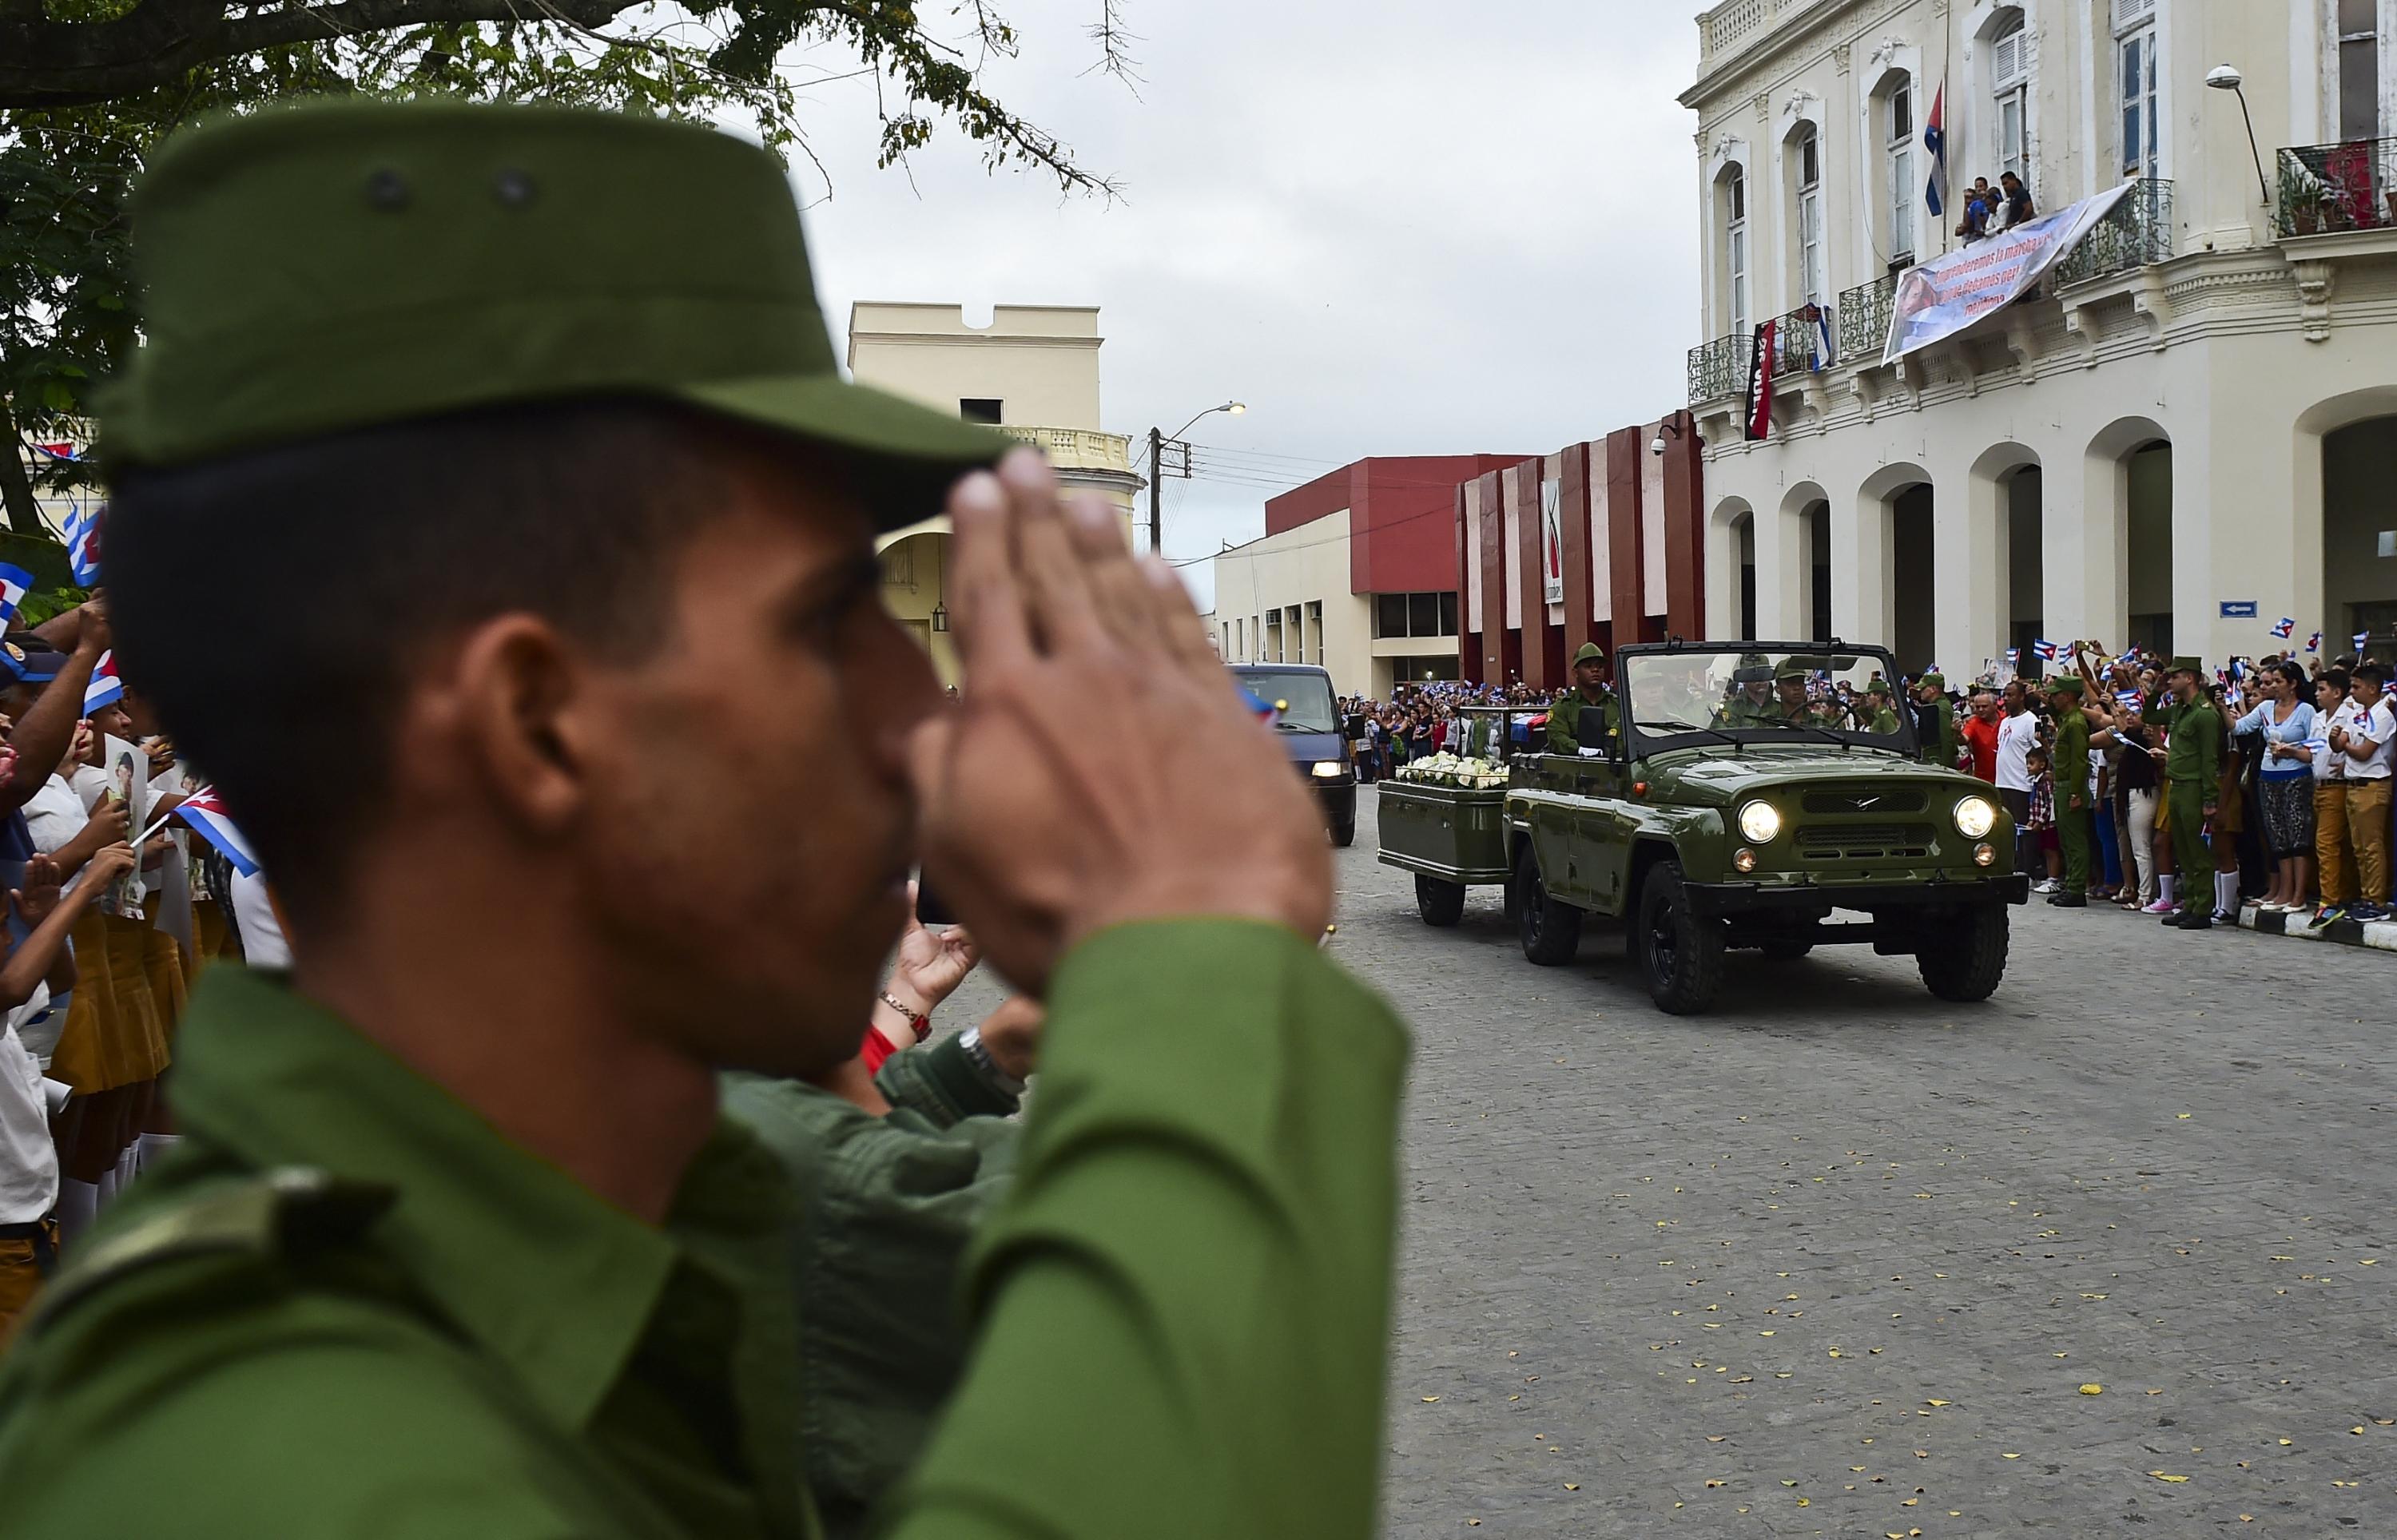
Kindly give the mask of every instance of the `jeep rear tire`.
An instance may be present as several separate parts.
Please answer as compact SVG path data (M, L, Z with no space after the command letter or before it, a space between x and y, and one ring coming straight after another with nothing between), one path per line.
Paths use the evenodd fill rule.
M1925 986L1939 999L1961 1003L1986 1000L1999 985L2006 962L2009 927L2007 910L2002 904L1982 905L1954 918L1925 923L1916 959Z
M1536 965L1552 966L1570 962L1576 953L1582 920L1581 910L1549 898L1540 879L1536 856L1529 840L1519 850L1514 893L1519 936L1525 957Z
M1419 874L1414 879L1419 914L1426 924L1440 928L1453 927L1459 923L1466 897L1466 889L1464 884Z
M1641 888L1636 919L1627 938L1631 959L1641 973L1656 1005L1669 1014L1687 1015L1704 1011L1711 1002L1721 984L1725 942L1721 923L1696 915L1691 907L1679 862L1662 859L1650 869Z

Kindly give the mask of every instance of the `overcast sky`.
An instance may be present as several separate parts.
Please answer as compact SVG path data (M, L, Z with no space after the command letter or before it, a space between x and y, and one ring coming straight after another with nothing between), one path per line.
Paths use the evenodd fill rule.
M998 99L1069 142L1088 166L1122 183L1124 202L1059 196L1053 179L1031 171L986 172L972 143L947 128L903 171L877 171L871 82L841 81L811 88L811 139L832 179L798 166L823 299L837 343L853 299L1100 305L1106 429L1138 436L1231 397L1249 404L1245 416L1207 418L1189 436L1223 449L1211 479L1167 483L1166 554L1188 559L1262 533L1265 498L1366 454L1537 453L1661 415L1682 404L1684 351L1698 339L1693 117L1673 100L1695 71L1693 7L1635 0L1523 0L1486 7L1444 0L1121 0L1143 78L1133 92L1090 68L1098 0L997 0L1023 34L1023 52L985 76ZM1203 607L1211 596L1202 561L1185 569Z

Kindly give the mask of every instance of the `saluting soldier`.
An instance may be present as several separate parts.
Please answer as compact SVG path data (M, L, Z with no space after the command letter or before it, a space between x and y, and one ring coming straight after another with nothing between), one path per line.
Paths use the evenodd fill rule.
M2165 763L2171 841L2176 871L2181 874L2178 911L2164 918L2163 923L2184 929L2203 930L2211 928L2214 895L2208 891L2203 876L2214 870L2214 856L2206 843L2218 805L2223 724L2204 694L2202 658L2183 656L2174 657L2166 678L2173 697Z
M1617 701L1606 684L1606 654L1595 642L1583 643L1573 659L1573 687L1557 699L1548 711L1547 752L1558 754L1576 755L1585 747L1611 751L1619 736L1620 721ZM1585 711L1600 713L1586 724Z
M2062 889L2047 898L2052 907L2081 908L2087 906L2086 893L2091 878L2091 847L2093 833L2089 790L2090 728L2082 708L2083 685L2080 677L2060 675L2049 683L2050 702L2057 726L2051 752L2056 827L2065 866Z
M146 340L102 412L114 644L125 672L213 782L275 879L297 972L213 968L198 984L176 1046L180 1150L103 1216L0 1362L0 1486L7 1533L53 1540L386 1535L394 1540L784 1540L818 1533L794 1450L827 1406L802 1407L787 1178L758 1139L717 1113L720 1069L807 1078L856 1055L918 844L986 957L1049 1006L1042 1096L966 1281L974 1352L927 1453L879 1518L883 1535L1368 1535L1378 1489L1402 1031L1319 949L1332 883L1319 817L1225 682L1171 577L1136 564L1104 507L1065 508L1037 454L981 430L840 378L783 170L765 151L696 125L546 109L352 101L262 112L170 141L137 190L131 219ZM947 494L967 690L945 707L927 658L880 604L875 538L938 511Z

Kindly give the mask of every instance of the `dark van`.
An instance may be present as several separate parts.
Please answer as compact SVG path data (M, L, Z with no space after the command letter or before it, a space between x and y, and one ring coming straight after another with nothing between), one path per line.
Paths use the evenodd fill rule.
M1292 664L1248 664L1229 666L1234 682L1277 711L1276 731L1299 774L1313 787L1324 809L1333 843L1350 846L1355 836L1357 788L1355 770L1329 672L1320 667Z

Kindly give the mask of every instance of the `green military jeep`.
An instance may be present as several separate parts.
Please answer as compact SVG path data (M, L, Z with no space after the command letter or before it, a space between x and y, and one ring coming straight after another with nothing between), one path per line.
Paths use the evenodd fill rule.
M1381 796L1381 860L1416 873L1419 907L1428 923L1455 923L1466 883L1502 881L1526 957L1547 966L1572 959L1586 914L1624 918L1629 953L1659 1007L1680 1015L1705 1010L1717 991L1726 950L1752 950L1785 961L1828 943L1870 944L1878 953L1915 956L1925 985L1943 1000L1979 1001L1993 992L2005 967L2009 905L2026 902L2029 880L2014 871L2013 828L1982 781L1916 762L1912 724L1903 709L1877 721L1864 692L1872 676L1897 677L1886 652L1834 643L1673 643L1626 646L1615 659L1621 737L1573 757L1545 753L1541 734L1506 758L1505 789L1386 783Z

